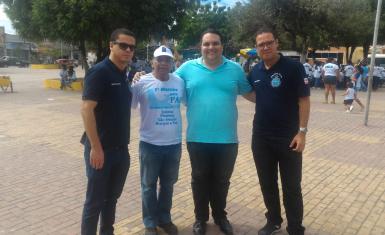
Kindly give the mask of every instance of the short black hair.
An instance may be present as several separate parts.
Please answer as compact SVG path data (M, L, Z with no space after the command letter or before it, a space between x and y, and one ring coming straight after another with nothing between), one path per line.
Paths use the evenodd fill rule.
M278 39L277 34L275 31L275 30L270 27L266 26L262 26L262 27L258 29L255 35L255 37L256 37L261 34L266 33L271 33L273 35L274 39Z
M209 33L214 34L219 36L221 44L222 44L222 38L223 38L221 33L217 30L212 28L210 28L206 29L206 30L202 32L200 39L201 39L201 42L202 44L202 40L204 35Z
M110 42L112 42L116 41L121 34L133 37L135 38L135 34L131 31L125 28L117 28L119 29L115 29L111 34L110 38Z

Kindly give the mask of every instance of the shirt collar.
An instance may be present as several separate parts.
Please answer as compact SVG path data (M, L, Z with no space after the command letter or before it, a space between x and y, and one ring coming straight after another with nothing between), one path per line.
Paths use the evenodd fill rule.
M121 74L126 74L127 70L127 66L123 71L118 68L109 58L108 55L104 60L104 61L106 64L108 66L115 71Z
M268 71L265 66L264 63L263 59L259 64L255 65L258 66L258 69L264 71ZM284 56L283 57L282 53L279 52L278 55L279 53L280 57L278 61L271 67L270 67L269 71L270 70L276 66L283 60Z

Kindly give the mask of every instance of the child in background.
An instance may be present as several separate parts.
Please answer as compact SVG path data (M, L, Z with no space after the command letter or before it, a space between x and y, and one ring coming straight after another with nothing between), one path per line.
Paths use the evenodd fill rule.
M354 87L353 83L352 82L348 82L347 87L348 87L343 96L345 96L344 100L344 104L346 109L346 112L351 112L353 110L354 106L353 107L353 102L356 98L356 92L353 87Z

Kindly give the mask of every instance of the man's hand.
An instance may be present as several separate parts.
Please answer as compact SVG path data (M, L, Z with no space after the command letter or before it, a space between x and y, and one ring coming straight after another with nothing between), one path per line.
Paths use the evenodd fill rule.
M142 72L136 72L133 78L132 82L135 83L139 81L141 76L145 75L147 73L144 71L140 71Z
M305 133L301 132L299 132L293 139L290 145L290 148L292 148L292 150L297 152L301 152L305 149L306 135Z
M104 152L102 148L91 148L90 157L90 164L94 169L98 170L103 168L104 162Z

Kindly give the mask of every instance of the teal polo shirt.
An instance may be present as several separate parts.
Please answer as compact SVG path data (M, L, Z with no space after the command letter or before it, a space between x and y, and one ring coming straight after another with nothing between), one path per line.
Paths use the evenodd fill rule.
M251 92L252 88L248 82L242 69L238 64L223 57L222 64L212 71L204 65L201 58L185 62L174 73L185 81L187 102L187 121L188 121L186 138L188 142L213 143L238 143L237 126L238 113L236 103L237 95Z

